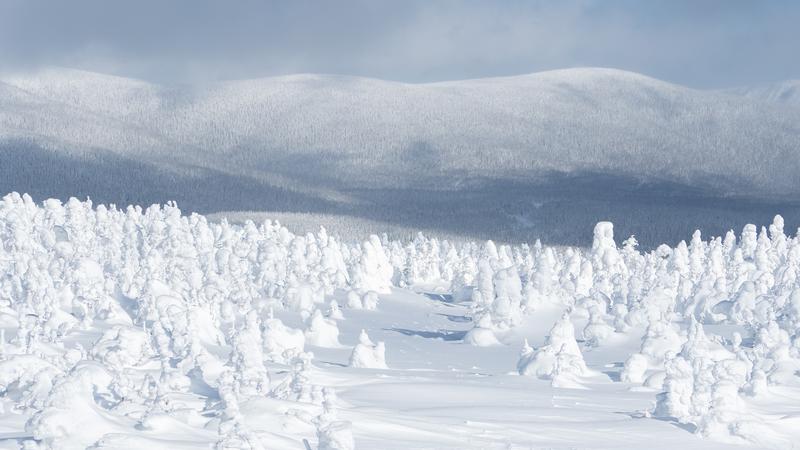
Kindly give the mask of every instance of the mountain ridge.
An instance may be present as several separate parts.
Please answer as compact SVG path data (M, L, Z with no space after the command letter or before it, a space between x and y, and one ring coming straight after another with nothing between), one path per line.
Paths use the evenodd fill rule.
M730 89L727 92L753 99L778 103L791 107L800 107L800 80L794 79L771 83L764 84L753 86L748 86Z
M69 168L94 159L121 164L136 164L136 176L125 183L111 179L96 197L114 199L118 190L135 201L138 182L162 188L139 201L188 199L188 209L216 213L228 201L233 209L273 210L279 206L286 212L338 213L343 204L348 215L360 215L365 208L389 208L385 202L397 192L463 193L513 184L514 195L502 201L516 218L534 193L562 184L554 178L601 180L610 175L623 196L655 184L682 186L681 192L702 192L704 198L742 197L791 201L800 190L800 110L730 92L700 91L618 69L578 68L507 77L415 84L339 75L304 74L214 83L202 86L163 86L143 81L73 70L48 70L36 75L0 77L0 147L8 156L21 141L43 150L42 160L70 158ZM16 160L5 158L9 171L1 189L24 191L38 188L32 181L15 175ZM198 172L229 185L230 194L215 193L213 186L195 185ZM316 209L293 209L276 197L281 192L291 192ZM235 190L243 188L236 178L261 186L250 193L267 196L231 200ZM76 192L92 192L92 178L106 176L101 173L76 179ZM442 198L436 205L409 207L416 214L433 214L429 208L455 207ZM73 174L50 170L47 177L74 180ZM474 207L489 211L500 200L480 197L486 203ZM44 189L42 195L65 195ZM394 220L390 210L380 219ZM185 189L201 189L202 197Z

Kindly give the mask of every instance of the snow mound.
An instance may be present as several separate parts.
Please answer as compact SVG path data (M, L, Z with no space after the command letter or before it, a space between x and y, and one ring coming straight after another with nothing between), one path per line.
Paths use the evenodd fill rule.
M574 328L570 320L569 314L564 313L551 329L544 346L533 352L526 342L517 365L520 375L532 376L551 381L554 387L579 387L581 378L590 375L590 371L586 365L579 347L575 339Z
M305 332L305 341L310 345L321 347L336 348L342 346L339 342L339 330L335 321L330 319L325 318L320 310L315 310L309 322L308 327Z
M385 361L385 346L384 342L380 342L373 344L365 330L362 330L359 336L359 343L354 347L349 360L349 366L356 368L386 369L388 368Z

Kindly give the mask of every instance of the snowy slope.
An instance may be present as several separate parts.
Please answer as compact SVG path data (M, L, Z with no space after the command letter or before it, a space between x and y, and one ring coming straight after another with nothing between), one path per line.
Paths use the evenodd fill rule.
M795 223L794 195L799 193L800 111L728 93L697 91L625 71L606 69L571 69L520 76L426 84L409 84L331 75L298 75L196 86L163 87L140 81L65 69L53 69L32 75L3 77L0 83L0 147L4 153L1 191L24 190L39 198L67 195L89 196L102 202L143 204L176 200L187 209L204 212L246 210L333 214L464 234L517 240L538 237L575 244L580 229L600 219L615 219L627 233L648 233L635 227L656 217L672 224L642 237L649 244L676 238L699 224L722 233L721 226L767 219L779 211ZM686 198L685 204L715 210L701 221L658 205ZM780 203L767 211L724 205L730 195ZM648 213L621 211L618 204L635 205ZM559 213L536 211L557 201ZM574 227L588 208L593 215ZM548 235L558 228L563 235Z
M743 96L756 100L779 103L792 107L800 107L800 80L789 80L782 82L748 87L736 88L726 91L730 93Z
M107 149L128 154L155 147L180 162L200 162L210 165L223 164L235 171L264 170L278 158L324 156L317 164L344 169L360 181L380 183L385 176L396 174L414 184L420 177L463 173L470 176L525 174L543 170L616 172L699 183L707 176L738 180L769 189L795 189L796 162L785 159L797 150L798 117L717 93L694 91L628 72L606 69L571 69L515 77L415 85L341 76L303 75L230 82L199 88L164 88L139 81L68 70L55 70L24 78L8 78L3 81L30 96L9 98L2 111L28 123L28 133L89 148ZM125 136L108 137L102 129L120 127ZM13 118L3 117L3 130L14 130ZM766 152L760 159L751 156L754 145ZM78 123L65 107L82 113Z
M609 449L791 448L798 441L800 408L800 236L785 234L783 218L775 217L768 229L747 225L740 234L705 238L698 232L679 245L642 253L631 238L618 246L610 222L595 225L591 248L495 245L492 241L455 243L419 236L411 243L371 237L361 242L343 242L323 230L299 236L271 221L241 226L210 222L200 215L185 216L174 206L120 209L78 201L34 203L29 197L11 193L0 200L0 440L0 448L303 449L315 450L600 448Z

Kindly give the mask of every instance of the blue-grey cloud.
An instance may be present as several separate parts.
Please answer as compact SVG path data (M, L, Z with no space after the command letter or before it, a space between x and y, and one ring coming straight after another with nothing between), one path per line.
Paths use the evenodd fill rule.
M142 0L126 2L98 0L4 0L0 2L0 70L13 71L54 64L170 82L256 77L299 72L343 73L415 82L515 74L574 66L604 66L633 70L691 86L718 87L800 78L800 60L795 55L800 36L800 1L770 1L710 0L641 1L629 0L533 1L506 0L498 2L441 0L279 1Z

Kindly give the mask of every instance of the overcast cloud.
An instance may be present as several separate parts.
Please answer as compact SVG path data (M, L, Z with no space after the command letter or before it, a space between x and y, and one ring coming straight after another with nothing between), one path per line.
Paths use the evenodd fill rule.
M518 74L565 67L597 66L621 68L696 87L724 87L800 78L800 60L797 56L800 39L800 1L634 1L408 1L263 1L139 0L126 2L102 0L0 0L0 71L21 71L49 65L72 67L165 82L188 82L267 76L301 72L336 73L418 82Z

